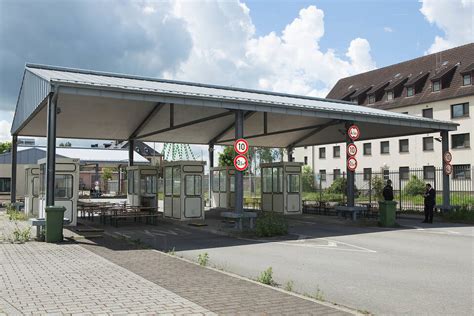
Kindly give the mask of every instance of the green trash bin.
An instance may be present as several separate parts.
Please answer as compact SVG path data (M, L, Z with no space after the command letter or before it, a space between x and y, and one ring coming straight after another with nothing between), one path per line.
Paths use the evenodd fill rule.
M46 216L46 226L45 230L46 230L45 236L46 242L50 243L61 242L63 239L63 223L64 213L66 209L62 206L48 206L45 208Z
M394 227L396 223L395 220L396 214L396 210L397 202L393 201L379 201L379 222L381 226L386 227Z

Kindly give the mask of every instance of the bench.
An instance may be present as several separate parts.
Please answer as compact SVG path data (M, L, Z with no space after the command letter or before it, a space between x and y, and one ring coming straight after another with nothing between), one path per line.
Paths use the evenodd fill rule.
M351 214L351 217L353 221L357 220L357 215L362 213L367 212L367 207L353 206L338 206L335 208L338 216L345 215L349 213Z
M36 236L37 240L43 239L41 238L42 232L45 228L46 224L46 219L44 218L35 219L37 218L33 218L29 220L31 225L31 226L36 227ZM67 225L70 224L70 220L68 218L64 218L63 221L63 225Z
M439 205L435 205L434 209L436 213L437 212L439 211L441 214L446 213L447 213L454 210L454 211L458 211L461 207L460 205L451 205L445 206L441 204Z
M254 220L257 216L257 212L251 212L245 211L241 213L233 212L222 212L220 213L221 217L225 218L234 219L236 220L235 227L242 231L243 228L243 219L247 219L248 217L249 221L250 229L254 229Z

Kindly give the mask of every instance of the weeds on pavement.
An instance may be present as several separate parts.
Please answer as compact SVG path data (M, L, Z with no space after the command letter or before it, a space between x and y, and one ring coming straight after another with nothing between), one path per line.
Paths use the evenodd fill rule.
M264 284L273 286L277 284L276 283L273 279L273 274L272 267L269 267L261 273L259 277L258 276L257 281Z
M168 253L170 255L175 256L176 255L175 248L174 246L172 249L168 250L167 254Z
M294 283L291 279L290 281L286 282L284 289L287 291L292 292L293 290Z
M207 266L209 261L209 256L207 252L206 253L200 254L198 256L197 260L199 264L199 265L203 266Z

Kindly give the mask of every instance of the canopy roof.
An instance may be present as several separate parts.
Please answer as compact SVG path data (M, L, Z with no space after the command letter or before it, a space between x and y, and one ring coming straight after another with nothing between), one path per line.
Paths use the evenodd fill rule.
M357 105L347 102L270 92L142 77L39 65L27 64L17 104L11 133L22 136L46 136L46 106L49 94L54 94L59 108L57 120L57 137L66 138L105 139L115 140L138 139L149 141L200 144L231 144L234 139L234 110L244 110L244 135L252 146L277 147L294 147L341 142L345 141L344 124L349 121L358 124L361 131L361 140L434 132L443 130L454 131L458 124L386 111Z

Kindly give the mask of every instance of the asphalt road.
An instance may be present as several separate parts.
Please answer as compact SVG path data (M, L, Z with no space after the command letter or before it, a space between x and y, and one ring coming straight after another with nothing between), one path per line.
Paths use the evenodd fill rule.
M319 291L324 299L361 310L366 310L376 314L443 315L474 315L474 231L472 226L449 224L421 224L417 221L400 221L407 228L394 230L317 223L302 219L297 221L291 221L292 238L283 241L265 240L258 242L219 236L191 228L173 225L154 227L140 231L125 227L119 230L128 237L138 238L161 249L175 249L177 254L195 260L198 255L205 252L209 254L210 264L231 272L255 279L260 272L272 266L275 280L281 284L291 281L296 292L314 295Z

